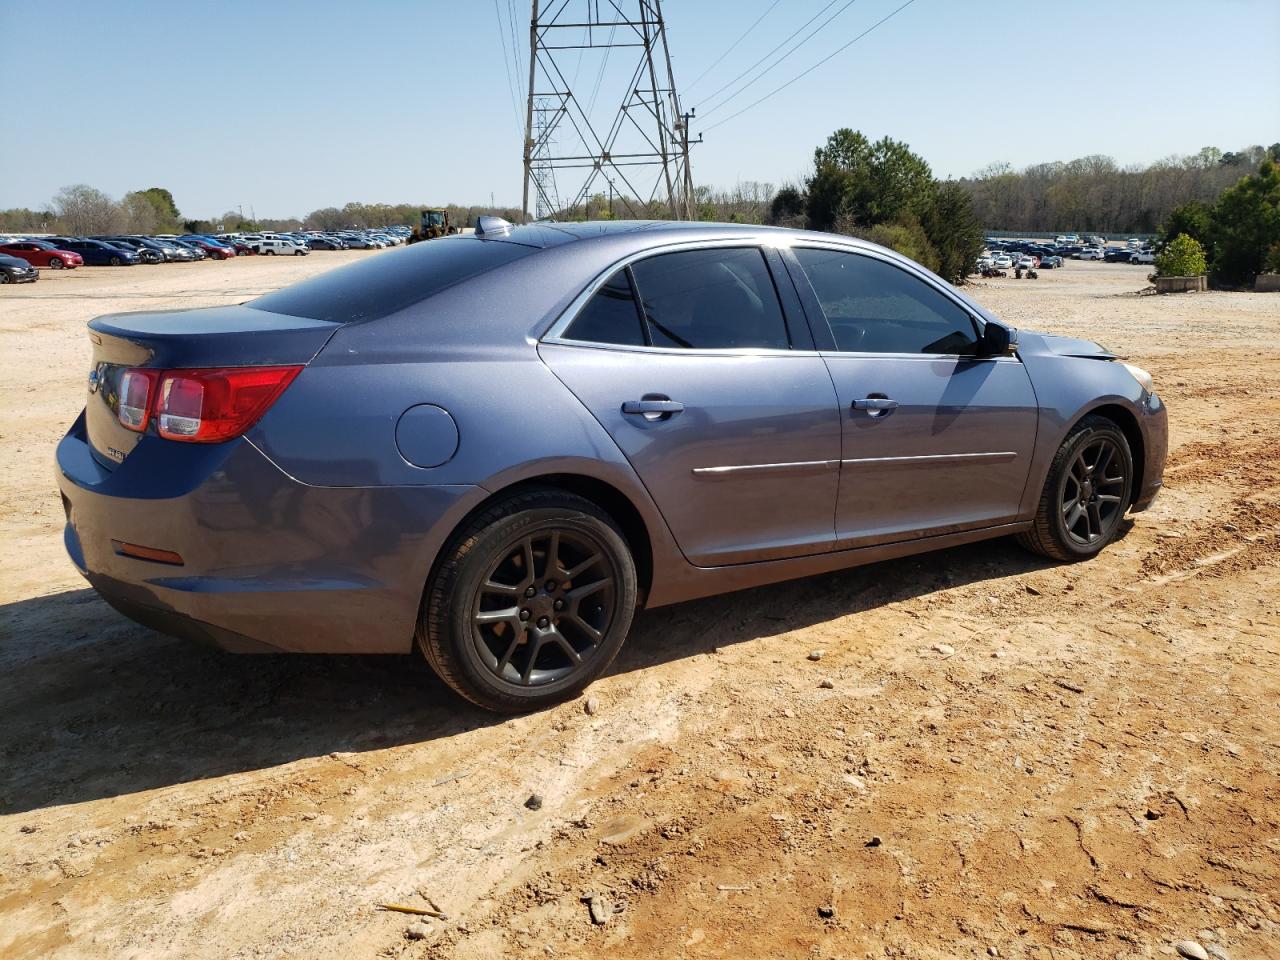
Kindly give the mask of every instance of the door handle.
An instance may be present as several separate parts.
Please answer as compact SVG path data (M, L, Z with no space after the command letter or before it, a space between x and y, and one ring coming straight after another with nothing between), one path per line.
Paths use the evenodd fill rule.
M897 401L881 395L873 395L862 399L855 399L851 406L853 411L865 411L869 417L884 417L900 406Z
M680 402L667 398L647 397L640 400L625 401L622 405L622 413L629 415L642 415L647 420L653 421L667 419L671 416L684 410L684 405Z

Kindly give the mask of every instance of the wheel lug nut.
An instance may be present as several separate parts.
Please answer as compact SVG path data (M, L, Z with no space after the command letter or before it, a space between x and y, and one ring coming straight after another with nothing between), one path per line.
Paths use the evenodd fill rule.
M546 583L545 588L548 592L552 592L556 590L557 586L556 582L553 580L551 580Z
M529 586L525 592L525 597L532 597L535 595L536 591L533 586Z
M522 621L528 621L531 615L529 610L525 609L521 609L519 613L519 619Z
M563 609L564 605L564 601L560 599L555 600L553 605L554 609L558 611Z
M541 617L537 622L538 627L544 629L548 627L550 622L548 617Z

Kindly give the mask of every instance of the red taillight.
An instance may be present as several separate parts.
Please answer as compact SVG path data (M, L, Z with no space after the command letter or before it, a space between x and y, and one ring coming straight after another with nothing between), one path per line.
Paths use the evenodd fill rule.
M130 429L144 431L150 415L156 418L158 433L168 439L192 442L220 442L241 435L255 423L301 371L301 366L245 367L159 371L132 369L126 371L121 380L120 422ZM146 384L145 398L150 400L138 425L133 424L133 407L129 407L130 419L126 420L126 387L132 388L136 399L142 397L142 383Z
M141 432L146 430L150 417L155 384L159 376L159 371L140 369L130 369L125 371L121 378L118 395L117 416L120 423L128 429Z

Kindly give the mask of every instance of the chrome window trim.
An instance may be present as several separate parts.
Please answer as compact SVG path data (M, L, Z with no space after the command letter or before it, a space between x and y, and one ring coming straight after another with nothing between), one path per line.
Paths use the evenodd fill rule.
M730 239L676 241L634 252L612 263L596 276L564 310L543 335L538 342L576 347L688 356L817 356L819 351L765 348L699 348L693 349L636 345L611 344L567 338L564 333L593 296L616 272L637 262L651 257L670 253L722 248L749 248L759 251L772 278L774 270L763 256L762 248L766 246L778 246L779 237L744 236ZM779 296L779 309L785 318L786 313Z

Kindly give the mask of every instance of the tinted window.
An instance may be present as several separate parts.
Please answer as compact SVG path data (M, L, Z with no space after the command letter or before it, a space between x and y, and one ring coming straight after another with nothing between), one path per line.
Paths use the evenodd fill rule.
M629 278L625 269L617 272L595 293L567 330L565 336L569 339L598 343L628 345L644 345L645 341Z
M905 270L875 258L827 250L796 248L794 252L808 277L830 325L839 350L854 352L940 354L972 354L976 344L975 327L968 313L962 307Z
M632 267L653 346L710 349L743 348L789 349L785 324L772 280L760 250L753 248L721 248L665 254L638 261Z
M419 244L326 273L247 303L249 307L283 314L337 322L377 319L419 302L453 285L536 252L535 248L509 242L456 237Z

